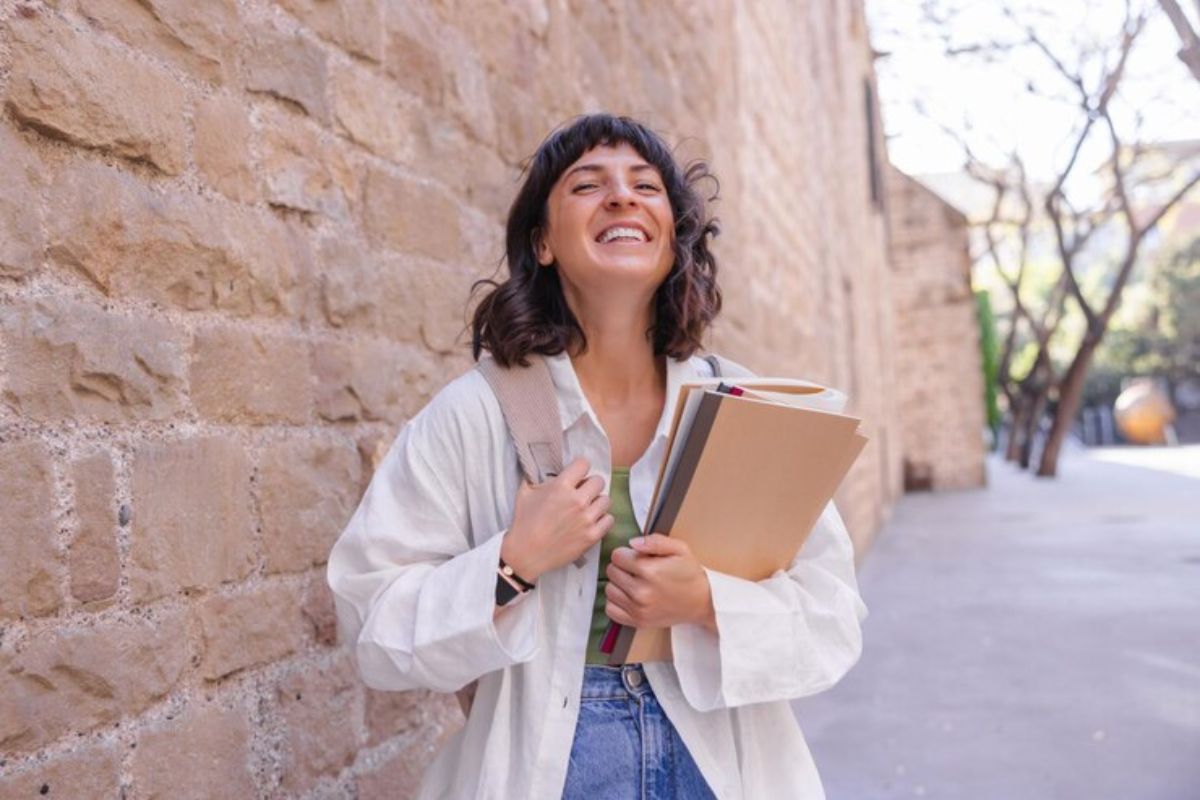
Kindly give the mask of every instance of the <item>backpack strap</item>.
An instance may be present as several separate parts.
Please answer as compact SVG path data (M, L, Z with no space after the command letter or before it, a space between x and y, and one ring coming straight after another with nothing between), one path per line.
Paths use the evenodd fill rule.
M506 368L500 367L491 355L484 355L477 364L477 368L489 383L500 405L523 472L530 483L539 484L560 473L563 467L563 441L561 419L558 408L556 394L547 365L541 356L534 353L527 368L516 365Z
M704 360L711 365L713 372L713 377L755 377L755 373L740 364L722 356L712 353L703 356Z

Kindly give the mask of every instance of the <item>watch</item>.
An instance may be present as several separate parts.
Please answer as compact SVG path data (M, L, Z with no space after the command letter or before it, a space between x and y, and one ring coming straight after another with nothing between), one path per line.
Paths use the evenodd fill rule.
M516 574L514 570L501 559L497 571L497 577L495 598L497 606L505 606L516 598L535 588L534 584L528 582Z

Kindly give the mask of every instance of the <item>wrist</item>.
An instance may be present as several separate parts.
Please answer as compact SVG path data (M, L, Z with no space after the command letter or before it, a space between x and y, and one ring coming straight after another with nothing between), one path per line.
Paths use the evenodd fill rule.
M540 576L540 571L535 568L515 544L509 533L505 533L500 550L500 559L524 580L530 583L535 583Z

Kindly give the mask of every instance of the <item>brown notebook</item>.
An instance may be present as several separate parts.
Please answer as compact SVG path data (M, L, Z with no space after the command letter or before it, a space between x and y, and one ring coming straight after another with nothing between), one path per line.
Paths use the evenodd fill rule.
M760 580L788 567L868 439L858 432L860 419L843 414L710 391L704 391L687 430L679 432L681 449L671 471L665 462L655 498L662 492L661 504L652 503L648 530L685 539L701 562L710 569L750 580ZM671 660L669 628L632 628L621 626L612 645L609 664Z

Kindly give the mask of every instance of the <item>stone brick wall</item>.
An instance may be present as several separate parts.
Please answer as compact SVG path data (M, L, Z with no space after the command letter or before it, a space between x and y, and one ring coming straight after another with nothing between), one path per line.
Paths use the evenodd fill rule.
M873 439L838 500L862 552L900 489L900 456L893 314L881 197L873 198L870 153L883 154L882 137L871 126L871 59L860 3L590 2L571 0L401 2L397 0L7 0L0 9L0 515L0 796L157 797L406 797L437 744L458 726L458 708L447 696L366 691L337 636L323 574L325 554L357 502L382 448L438 387L471 365L461 334L469 282L494 271L501 253L503 215L516 187L519 165L549 129L585 109L635 114L682 144L681 155L709 157L722 183L720 255L728 308L713 336L714 348L761 371L810 377L848 390Z
M968 220L925 186L896 169L889 169L887 177L893 270L892 287L897 329L897 390L901 411L900 435L905 487L909 489L957 489L979 487L986 483L983 431L986 421L977 311L971 287Z

